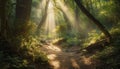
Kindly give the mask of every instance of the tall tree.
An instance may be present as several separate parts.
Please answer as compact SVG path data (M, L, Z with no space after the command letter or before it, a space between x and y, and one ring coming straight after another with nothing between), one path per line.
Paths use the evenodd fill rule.
M97 25L100 30L104 33L108 40L109 42L111 40L111 36L109 32L107 30L100 22L100 21L97 20L85 7L81 4L80 0L75 0L75 2L79 7L84 14Z
M1 23L0 27L1 25L0 29L1 27L0 31L0 35L1 33L3 37L4 36L5 38L6 34L7 30L6 31L7 27L6 29L7 25L7 21L6 12L6 6L7 0L0 0L0 25Z
M26 27L29 21L31 10L32 0L17 0L16 3L16 15L15 19L16 17L15 21L14 26L15 24L15 33L16 35L25 34L26 32Z
M42 27L46 20L47 16L48 8L49 4L49 0L47 0L46 3L46 4L45 8L43 12L44 12L41 20L37 28L36 34L37 33L38 35L41 27Z

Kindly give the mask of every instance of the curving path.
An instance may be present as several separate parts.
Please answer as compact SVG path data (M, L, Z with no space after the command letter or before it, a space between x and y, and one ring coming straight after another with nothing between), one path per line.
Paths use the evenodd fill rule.
M69 49L69 51L66 50L68 49L62 49L64 48L55 45L49 44L47 45L45 45L40 48L41 50L42 51L46 53L48 58L50 61L49 60L50 64L55 68L52 69L95 69L95 64L91 62L93 61L91 59L88 55L88 57L84 55L81 55L81 53L77 53L74 51L80 47L74 47Z

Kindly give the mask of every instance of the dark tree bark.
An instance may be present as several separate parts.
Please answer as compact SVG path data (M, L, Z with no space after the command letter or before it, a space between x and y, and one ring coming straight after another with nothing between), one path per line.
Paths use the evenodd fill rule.
M6 6L7 0L0 0L0 25L1 23L0 27L1 25L0 29L1 27L0 34L5 37L6 37L6 35L7 29L6 31L7 27L7 23L6 10Z
M30 16L31 10L32 0L17 0L16 7L16 17L14 25L15 25L15 33L16 35L25 34L26 32L26 25L28 24Z
M97 20L85 7L81 4L80 0L75 0L75 2L84 14L97 25L99 29L103 32L106 37L109 43L110 39L111 41L111 36L109 32L107 30L100 22L100 21Z

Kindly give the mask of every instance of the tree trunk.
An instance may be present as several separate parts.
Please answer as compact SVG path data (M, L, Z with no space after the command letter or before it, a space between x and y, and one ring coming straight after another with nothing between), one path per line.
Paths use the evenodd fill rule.
M15 35L25 34L27 29L26 28L27 25L29 21L31 10L32 0L17 0L16 7L16 17L14 25L15 25Z
M89 19L93 21L104 34L107 38L108 42L111 40L111 35L110 34L106 29L100 22L100 21L97 20L85 7L81 4L80 0L75 0L76 3L81 10Z
M36 33L39 34L41 28L45 22L47 17L48 8L49 4L49 0L47 0L46 3L45 9L43 15L43 16L37 28L37 29Z
M7 25L7 22L6 17L7 19L6 14L6 6L7 0L0 0L0 22L1 26L0 24L1 28L0 26L1 30L0 28L0 34L5 37L6 37L6 35L7 29L6 31L7 27L6 29Z

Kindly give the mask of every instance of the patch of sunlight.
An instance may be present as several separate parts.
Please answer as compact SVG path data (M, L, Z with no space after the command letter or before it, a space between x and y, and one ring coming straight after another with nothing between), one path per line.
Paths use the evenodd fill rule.
M56 56L55 54L50 54L46 56L49 58L47 59L53 60L57 57Z
M91 58L89 57L82 56L82 60L83 58L82 62L83 60L84 64L89 65L92 63L91 60Z
M100 12L100 15L106 15L107 13L107 12L103 10L103 11Z
M55 21L55 15L54 8L52 0L50 0L48 7L47 18L46 17L45 27L46 36L47 34L49 38L50 35L50 38L55 38L56 34L55 30L56 26Z
M54 7L51 1L50 2L48 7L51 9Z
M92 39L89 44L92 44L96 42L96 39Z
M56 60L57 61L51 61L51 65L55 66L54 67L54 69L59 69L60 65L60 62Z
M64 39L62 38L58 38L54 39L52 43L54 43L59 42L57 41Z
M52 45L45 47L50 50L56 51L57 52L61 52L61 49L59 47Z
M80 69L80 67L76 61L76 60L71 58L72 66L76 69Z

